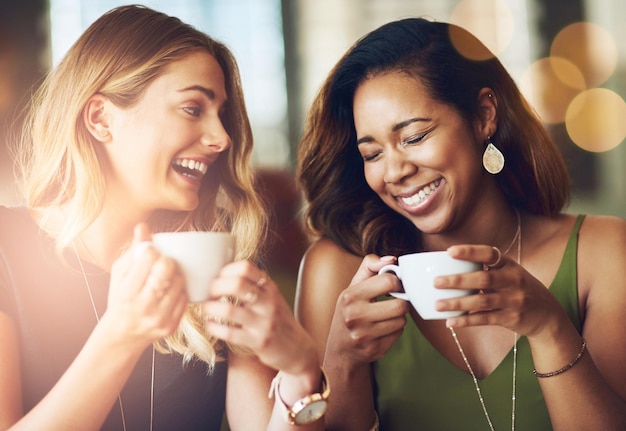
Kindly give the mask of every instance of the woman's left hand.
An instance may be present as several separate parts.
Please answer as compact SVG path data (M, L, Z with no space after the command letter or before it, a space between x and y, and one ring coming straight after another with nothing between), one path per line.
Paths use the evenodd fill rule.
M538 336L552 319L567 318L563 309L546 287L513 259L500 254L499 250L487 245L455 245L448 249L449 255L455 258L483 264L484 270L470 273L439 277L435 279L435 287L442 288L478 289L480 293L460 298L438 301L437 310L463 310L469 313L448 319L446 325L456 327L486 325L498 325L528 337Z
M210 299L202 305L207 318L206 328L213 335L229 343L250 349L266 365L293 375L304 373L312 369L319 369L319 362L312 338L297 321L277 285L270 279L266 273L247 261L238 261L225 266L212 284Z

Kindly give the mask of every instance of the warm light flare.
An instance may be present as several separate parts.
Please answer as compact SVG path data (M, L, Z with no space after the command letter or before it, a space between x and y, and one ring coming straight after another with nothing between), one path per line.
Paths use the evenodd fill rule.
M556 57L542 58L531 65L521 78L520 89L545 123L559 123L564 121L566 112L570 103L581 91L585 90L585 80L582 74L575 65L566 59Z
M574 98L569 107L566 114L566 129L572 141L585 150L592 152L603 152L611 150L620 144L626 137L626 103L619 95L610 90L602 88L595 88L583 92Z
M476 45L468 44L451 31L451 38L454 45L461 54L468 58L476 60L485 60L503 52L512 40L514 31L514 21L512 13L508 5L503 0L462 0L455 8L451 15L450 22L464 28L476 36L492 53L487 52L483 49L476 49Z
M585 79L587 88L595 87L604 83L615 71L618 59L618 52L616 42L608 31L596 24L585 22L579 22L567 26L560 31L554 39L551 46L550 55L567 59L575 65L581 72Z

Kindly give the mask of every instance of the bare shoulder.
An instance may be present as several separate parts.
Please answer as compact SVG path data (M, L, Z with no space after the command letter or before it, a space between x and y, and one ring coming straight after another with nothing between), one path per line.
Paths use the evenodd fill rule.
M611 308L616 306L623 307L626 303L626 220L612 216L599 216L593 215L586 217L581 227L578 246L579 292L582 298L588 298L587 309L594 305L604 304L603 307Z
M596 250L601 250L606 247L615 247L626 252L626 220L622 218L614 216L593 215L586 216L580 231L580 241L582 246L592 248Z
M588 250L597 251L607 247L613 250L626 248L626 220L617 216L594 215L586 215L580 229L579 236L579 250ZM536 216L531 218L531 229L535 234L531 241L536 242L538 246L543 246L556 244L560 247L564 247L572 232L577 215L573 214L561 214L552 218ZM599 255L605 255L610 250L606 250Z
M587 216L581 226L578 251L578 284L581 315L583 319L583 334L587 340L588 349L593 352L593 360L614 390L624 396L624 389L626 382L623 365L626 360L626 349L616 347L626 344L626 335L624 331L624 311L626 307L626 220L618 217L606 216Z
M361 262L362 258L348 252L329 239L323 238L313 243L305 253L301 261L296 291L295 308L296 316L308 330L313 331L313 327L326 326L322 330L325 344L325 336L334 312L337 299L343 290L348 287Z
M320 270L329 271L334 273L338 272L341 273L347 271L353 275L356 271L361 262L362 258L350 253L339 246L331 240L326 238L321 238L312 244L308 249L304 255L301 264L301 271L311 270L315 271Z
M626 220L618 217L610 216L599 216L593 215L585 218L580 231L578 253L579 268L592 276L601 276L605 273L610 274L614 271L622 271L626 263ZM622 282L622 280L614 280L617 282Z

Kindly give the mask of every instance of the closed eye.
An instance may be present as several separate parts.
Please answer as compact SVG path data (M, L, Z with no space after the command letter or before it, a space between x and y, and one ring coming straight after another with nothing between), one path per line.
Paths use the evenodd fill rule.
M373 153L362 155L362 160L365 162L372 161L378 157L381 153L382 152L375 152Z
M401 144L403 147L418 144L426 137L427 133L426 133L421 134L416 136L413 136L407 139L402 141Z
M181 109L187 113L195 117L199 117L202 111L201 108L195 107L184 107Z

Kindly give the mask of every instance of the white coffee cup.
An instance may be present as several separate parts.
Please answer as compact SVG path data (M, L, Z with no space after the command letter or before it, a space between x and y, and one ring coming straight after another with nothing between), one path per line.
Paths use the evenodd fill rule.
M233 261L235 252L235 239L231 234L223 232L208 232L187 231L183 232L164 232L152 234L152 243L156 250L166 256L173 258L180 266L186 281L187 294L190 302L202 302L208 299L211 282L225 265Z
M433 284L434 278L438 276L458 274L481 270L482 266L478 263L455 259L449 256L446 251L437 251L433 252L422 252L399 256L397 265L392 264L384 266L378 274L393 272L401 281L405 292L390 292L390 295L410 302L422 318L426 320L441 319L462 315L464 311L437 311L434 304L439 300L465 296L476 292L476 290L446 289L435 288Z

